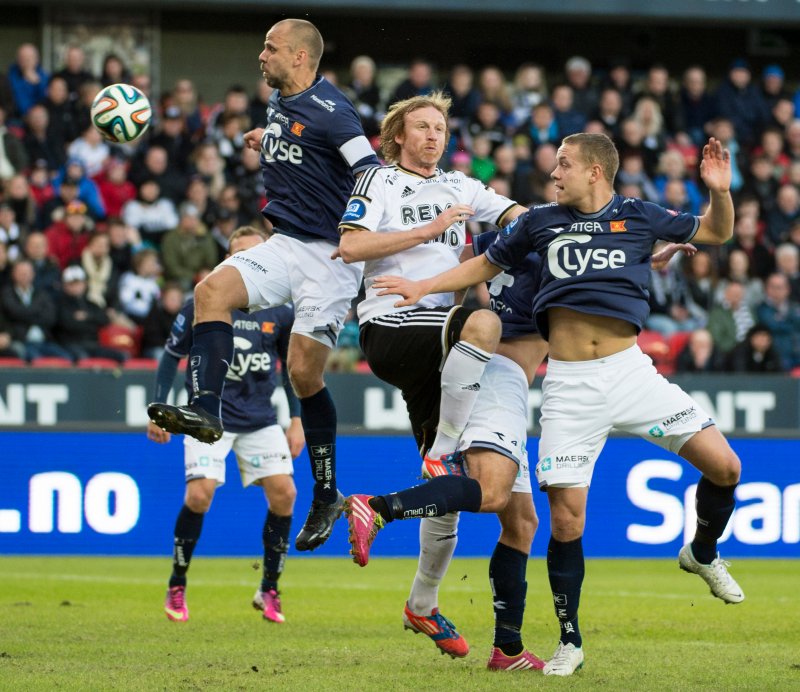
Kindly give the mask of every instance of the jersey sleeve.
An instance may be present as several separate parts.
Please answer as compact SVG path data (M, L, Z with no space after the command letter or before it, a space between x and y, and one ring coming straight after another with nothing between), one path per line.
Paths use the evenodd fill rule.
M365 135L359 118L354 108L350 106L345 108L337 109L333 114L328 136L331 144L336 147L355 175L371 167L380 165L376 155Z
M374 168L367 171L356 183L339 225L340 232L345 229L350 228L373 231L377 231L384 213L386 198L386 186L378 168Z
M181 358L188 356L193 342L192 333L192 326L194 314L194 304L191 298L181 309L173 322L170 334L165 345L165 350L174 356Z
M500 194L472 178L466 177L464 183L465 187L469 186L472 195L469 203L476 211L472 220L491 223L498 226L503 225L503 218L509 210L516 206L515 202Z
M485 253L498 236L498 231L494 230L491 230L472 237L472 243L475 256Z
M494 243L489 246L484 253L488 261L505 270L509 269L515 265L523 262L528 253L534 249L528 229L529 221L531 212L529 210L512 221L500 231Z
M655 238L676 243L685 243L690 241L697 232L699 225L699 218L691 214L664 208L650 202L642 202L643 209Z

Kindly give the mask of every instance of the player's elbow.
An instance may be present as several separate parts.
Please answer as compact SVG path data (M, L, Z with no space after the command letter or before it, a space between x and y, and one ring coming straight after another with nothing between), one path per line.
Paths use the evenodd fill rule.
M354 232L344 232L340 239L339 248L339 254L344 263L348 264L366 259L363 252L360 248L354 237Z

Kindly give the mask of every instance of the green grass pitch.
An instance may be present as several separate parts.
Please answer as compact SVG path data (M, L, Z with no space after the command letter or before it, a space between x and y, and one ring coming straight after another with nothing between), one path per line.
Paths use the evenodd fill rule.
M402 630L401 611L416 565L409 559L377 559L361 570L346 559L290 558L282 581L286 625L265 622L249 603L260 577L259 564L247 559L198 558L192 563L187 594L192 618L188 623L170 623L161 610L170 560L147 558L49 558L7 557L0 559L0 690L450 690L577 689L636 690L800 690L800 607L798 603L800 565L797 561L737 560L731 569L748 596L744 604L727 606L711 596L700 578L679 571L676 560L588 560L580 616L586 655L585 668L570 679L552 679L531 672L491 673L484 669L491 645L492 611L485 559L456 559L441 590L440 607L472 645L470 656L460 661L441 656L427 637ZM523 635L528 647L544 658L552 653L558 636L543 561L531 559L528 572L528 602Z

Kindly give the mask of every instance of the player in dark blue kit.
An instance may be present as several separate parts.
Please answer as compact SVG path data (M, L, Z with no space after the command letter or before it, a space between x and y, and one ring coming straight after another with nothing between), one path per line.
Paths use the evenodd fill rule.
M734 491L740 476L741 462L708 415L691 397L659 375L635 342L647 314L648 265L655 240L720 244L731 238L733 223L730 154L712 137L704 148L700 174L710 193L709 210L699 217L664 209L646 202L613 194L613 182L619 163L617 150L606 136L581 133L564 138L552 176L556 189L557 203L535 207L504 229L499 239L482 255L436 277L412 283L396 277L382 277L376 282L387 292L404 296L398 305L413 304L426 293L459 290L523 262L532 250L542 255L542 281L532 309L536 323L549 345L549 363L544 385L537 478L550 503L552 535L548 551L548 569L561 636L556 652L543 671L547 674L569 676L583 664L582 640L578 626L578 607L584 571L582 543L587 495L594 464L612 428L641 436L685 458L702 472L696 497L698 521L694 540L680 549L679 566L704 578L713 594L727 603L740 603L745 596L715 549L735 506Z
M188 436L184 438L186 483L185 501L175 525L173 565L165 605L166 616L173 621L185 621L190 617L185 595L186 575L204 520L218 486L224 483L226 458L231 449L235 451L243 485L261 485L269 504L262 532L264 551L262 582L253 600L253 606L262 611L265 619L280 623L285 621L277 587L289 545L289 534L296 491L292 477L292 459L302 451L304 442L298 402L285 375L286 358L293 315L289 305L246 313L237 309L232 314L235 346L222 401L222 415L226 429L221 439L210 445L199 442ZM173 383L179 360L190 353L193 339L194 302L189 300L176 318L157 372L155 401L165 401ZM282 363L291 423L284 435L270 400L276 385L275 370L278 360ZM266 239L262 232L249 226L234 231L230 240L231 255L262 243ZM147 436L158 443L168 443L170 435L150 421ZM187 390L191 392L190 374L187 369Z
M326 541L345 501L336 484L336 409L323 380L325 364L361 282L364 263L343 264L330 259L339 242L338 226L357 174L379 163L362 130L359 116L344 94L316 73L323 50L323 39L314 25L304 20L286 19L269 29L259 60L265 81L275 89L268 102L267 127L246 133L245 144L260 152L267 203L262 212L272 225L276 236L268 243L230 257L195 288L196 323L190 360L192 395L189 404L180 408L156 402L147 408L151 421L167 431L188 434L203 442L213 442L221 437L220 397L233 350L230 310L247 307L273 307L292 302L295 316L288 356L289 378L300 400L302 420L315 484L313 501L305 524L296 538L297 550L312 550Z

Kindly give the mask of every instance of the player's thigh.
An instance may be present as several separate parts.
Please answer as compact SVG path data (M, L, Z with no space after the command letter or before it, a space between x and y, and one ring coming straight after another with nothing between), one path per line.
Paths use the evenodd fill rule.
M741 468L741 463L737 455L730 446L727 440L714 424L690 436L677 453L689 462L714 484L723 487L737 484L740 480Z
M184 454L185 476L187 482L196 479L211 479L221 486L225 481L225 467L227 455L232 448L237 434L225 431L219 440L211 444L200 442L188 435L184 436Z
M346 264L340 260L334 261L329 258L336 249L336 244L323 240L304 243L291 238L283 237L286 245L286 262L289 269L291 300L294 306L295 316L292 332L302 334L330 348L334 347L351 306L353 299L357 296L363 275L363 263Z
M221 311L226 311L247 306L250 299L244 277L239 266L230 266L223 263L203 279L195 289L195 312L198 320L206 321L209 314Z
M538 460L535 471L539 488L560 487L586 487L590 485L595 465L611 429L611 423L606 401L605 386L593 370L581 363L566 363L562 361L551 361L542 388L543 396L540 420L541 432L538 450Z
M285 304L291 300L291 267L286 258L287 237L276 234L268 241L232 255L224 260L205 281L209 281L213 275L229 269L237 270L247 295L247 302L239 307L275 307Z
M279 425L272 425L255 431L238 434L233 446L243 486L246 487L270 476L283 475L291 476L293 472L293 466L290 452L284 432Z

